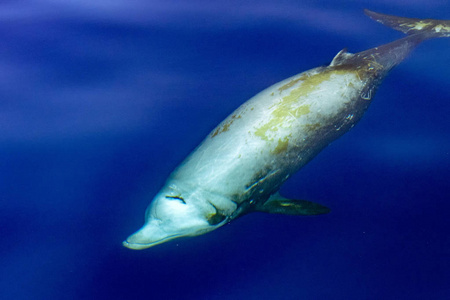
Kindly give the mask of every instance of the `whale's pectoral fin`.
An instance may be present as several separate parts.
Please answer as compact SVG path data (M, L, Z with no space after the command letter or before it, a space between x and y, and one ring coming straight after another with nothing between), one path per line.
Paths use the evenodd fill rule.
M271 196L267 202L260 206L256 208L256 211L271 213L283 214L292 215L312 215L325 214L330 212L329 208L320 204L304 200L293 200L285 198L281 196L278 193Z
M330 209L322 205L312 202L304 200L286 200L273 200L267 203L260 207L258 207L257 211L272 213L292 215L315 215L329 213Z

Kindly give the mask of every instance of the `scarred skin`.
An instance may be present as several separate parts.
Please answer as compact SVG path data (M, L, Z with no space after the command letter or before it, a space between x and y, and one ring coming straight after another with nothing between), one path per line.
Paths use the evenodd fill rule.
M319 67L299 74L277 83L261 92L243 104L213 130L197 148L171 175L146 212L146 225L124 242L125 246L134 249L144 249L182 236L193 236L209 232L246 213L257 210L271 212L266 206L285 181L313 158L330 143L351 129L361 118L369 106L377 88L389 71L404 59L415 46L425 39L434 37L428 34L414 34L388 44L355 54L348 53L344 50L338 53L329 66ZM415 26L411 23L409 28L417 28L418 18Z

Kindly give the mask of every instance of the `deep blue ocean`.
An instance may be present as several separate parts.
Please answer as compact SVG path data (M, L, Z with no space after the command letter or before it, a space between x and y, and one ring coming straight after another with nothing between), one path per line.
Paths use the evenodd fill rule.
M0 3L0 258L0 299L9 299L298 299L450 299L450 54L450 39L436 39L424 42L385 79L365 116L357 126L329 146L280 189L286 197L311 200L332 208L328 215L305 217L251 213L213 232L193 238L180 239L138 252L122 247L122 241L143 225L145 208L177 165L194 149L213 128L243 102L265 88L288 77L329 62L343 48L356 53L401 38L403 34L372 21L362 13L364 8L405 17L450 19L450 5L447 0L311 1L239 1L103 0L95 1L5 0Z

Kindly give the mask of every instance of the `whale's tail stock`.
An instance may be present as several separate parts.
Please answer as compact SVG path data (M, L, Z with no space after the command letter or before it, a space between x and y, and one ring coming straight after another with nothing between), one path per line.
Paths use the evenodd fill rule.
M387 74L389 70L397 65L406 58L411 51L424 40L440 37L450 37L450 20L421 19L415 18L408 18L378 13L365 9L365 14L374 20L394 29L398 30L408 35L407 36L389 43L351 55L348 54L345 50L340 52L333 60L330 66L337 66L341 64L352 64L357 65L363 62L368 62L373 67L378 66L379 70L380 78L384 78L382 74Z
M408 35L412 35L419 34L423 36L422 39L425 39L441 37L450 37L450 20L424 19L412 18L408 18L389 15L378 13L365 9L364 11L367 16L376 21L382 24L404 33Z

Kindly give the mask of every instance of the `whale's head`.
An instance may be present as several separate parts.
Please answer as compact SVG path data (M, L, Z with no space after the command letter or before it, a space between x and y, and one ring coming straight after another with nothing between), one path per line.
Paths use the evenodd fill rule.
M125 247L138 250L148 248L177 238L200 235L216 229L226 223L226 216L220 213L218 209L199 192L187 193L182 193L170 187L162 190L154 199L147 209L145 217L145 223L143 227L126 239L123 243Z

